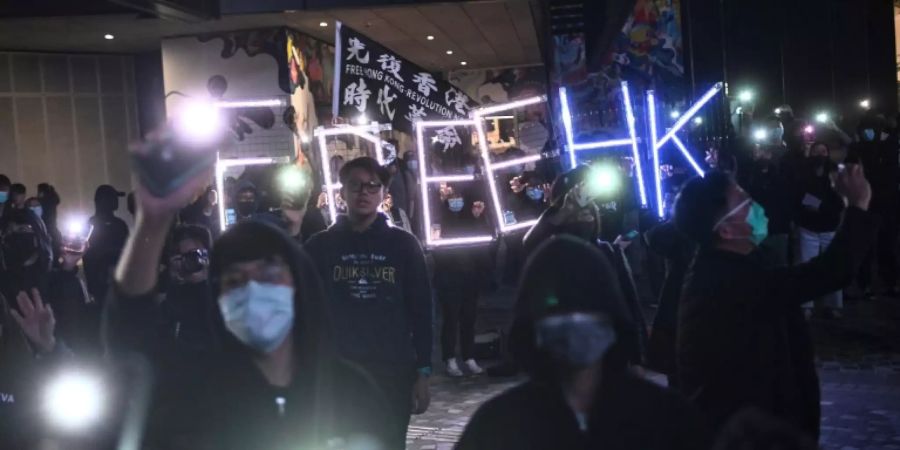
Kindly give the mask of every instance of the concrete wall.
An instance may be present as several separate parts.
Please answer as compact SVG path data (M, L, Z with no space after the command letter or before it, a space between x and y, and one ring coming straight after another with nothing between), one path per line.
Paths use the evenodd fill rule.
M0 172L27 186L29 196L35 195L37 183L48 182L55 186L62 199L60 217L76 212L88 214L93 212L93 192L97 185L108 183L121 190L131 190L127 146L129 141L139 136L137 111L134 90L134 72L132 58L127 56L14 53L0 52ZM121 202L119 211L125 211L125 204Z

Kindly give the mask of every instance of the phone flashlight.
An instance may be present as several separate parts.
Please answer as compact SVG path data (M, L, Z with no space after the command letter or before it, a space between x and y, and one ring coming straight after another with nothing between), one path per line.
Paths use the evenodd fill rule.
M829 116L826 112L821 112L816 115L816 121L820 123L825 123L829 120Z
M813 126L812 125L808 125L802 130L807 134L813 134L815 130Z
M66 223L63 236L62 243L63 250L76 253L81 253L85 251L87 243L93 231L93 226L88 223L86 219L82 218L70 218Z
M763 141L768 138L768 131L764 129L758 129L753 132L753 134L754 140L758 142Z

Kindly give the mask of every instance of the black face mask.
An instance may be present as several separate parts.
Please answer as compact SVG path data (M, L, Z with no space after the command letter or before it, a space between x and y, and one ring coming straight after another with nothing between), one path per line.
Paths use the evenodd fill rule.
M13 233L3 237L3 255L7 268L17 268L24 267L26 262L34 256L38 251L37 239L33 233Z
M248 216L254 213L256 209L256 204L252 201L241 201L237 203L237 210L240 216Z
M826 165L829 160L830 159L826 156L811 156L809 159L810 164L814 166L815 167L821 167Z

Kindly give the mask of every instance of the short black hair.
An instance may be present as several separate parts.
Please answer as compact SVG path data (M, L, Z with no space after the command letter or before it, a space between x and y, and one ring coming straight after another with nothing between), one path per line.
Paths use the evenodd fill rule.
M676 227L683 233L701 246L707 246L713 242L713 227L722 214L727 205L727 191L733 180L730 174L718 171L707 172L704 177L696 177L688 181L682 189L676 200L674 218Z
M200 225L190 224L185 225L180 225L175 228L172 235L173 253L177 248L179 242L189 239L197 241L207 250L211 249L212 240L210 231L207 228Z
M374 159L370 157L359 157L347 162L341 169L339 173L339 178L342 184L346 183L351 171L357 169L361 169L378 178L383 186L387 187L390 183L391 177L390 173L387 168L383 167Z
M10 193L13 194L24 194L28 191L25 185L20 183L16 183L11 185L10 189Z
M9 177L4 174L0 174L0 187L8 187L11 185L11 181Z

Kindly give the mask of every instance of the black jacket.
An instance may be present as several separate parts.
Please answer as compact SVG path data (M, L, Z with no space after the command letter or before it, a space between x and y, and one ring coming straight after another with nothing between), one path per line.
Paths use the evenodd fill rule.
M487 402L473 416L456 448L460 450L577 450L600 449L609 450L706 449L709 439L699 414L677 395L627 373L604 375L594 403L594 409L587 419L587 431L582 433L575 415L566 402L559 388L536 381L529 381L511 389Z
M790 231L791 209L791 198L788 194L789 189L793 182L789 180L779 167L774 162L755 162L746 169L745 179L741 183L750 195L764 207L769 220L768 229L770 235L785 234Z
M734 253L710 249L701 250L689 271L682 296L678 327L678 365L681 389L708 417L715 428L720 429L732 414L744 407L755 406L785 420L817 438L819 429L819 390L811 341L800 305L848 285L871 246L874 234L874 222L870 214L855 208L846 210L843 224L826 252L808 263L786 268L767 268L758 253L745 256Z
M844 208L843 200L832 188L829 173L833 168L833 164L829 162L825 166L817 167L809 163L804 167L804 171L798 179L799 183L795 194L793 211L797 211L795 221L798 226L813 232L834 232L840 224L841 214ZM802 204L807 194L821 202L817 208Z
M111 214L99 214L92 217L89 222L93 228L88 247L83 259L84 267L84 273L88 291L95 301L102 302L106 300L112 272L123 249L129 233L128 228L124 221Z
M354 362L401 366L430 367L431 362L433 300L423 252L418 240L411 234L401 229L389 226L385 217L379 214L374 223L364 232L354 232L347 216L340 216L337 222L327 230L313 236L303 247L312 257L324 283L327 302L335 328L335 337L340 354Z
M476 288L482 287L488 280L491 273L490 248L487 244L479 246L451 247L439 247L431 251L435 263L434 284L436 289L449 290L459 288L465 285ZM451 212L445 201L438 213L441 226L441 238L453 238L476 235L489 235L493 232L489 217L490 212L486 210L480 217L475 218L471 211L471 204L467 203L461 211L457 213Z

